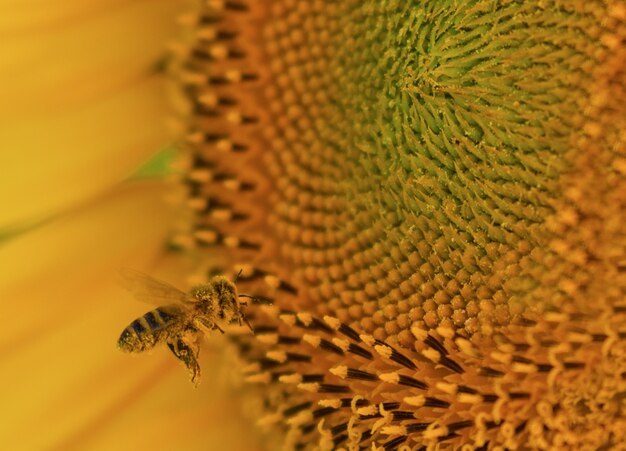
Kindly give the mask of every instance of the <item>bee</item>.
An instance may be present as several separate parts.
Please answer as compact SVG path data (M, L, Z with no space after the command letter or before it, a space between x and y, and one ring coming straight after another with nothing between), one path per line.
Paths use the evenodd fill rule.
M245 317L241 307L247 304L239 301L239 297L252 297L238 294L235 283L223 276L215 276L208 283L196 286L186 293L169 284L137 271L126 269L121 272L123 285L139 300L162 305L148 312L131 322L122 332L117 343L121 350L127 352L142 352L150 349L161 343L165 343L177 359L187 367L193 384L198 385L200 374L200 367L198 363L199 343L206 330L211 331L216 330L224 334L223 327L236 322L240 325L244 322L252 332L252 327Z

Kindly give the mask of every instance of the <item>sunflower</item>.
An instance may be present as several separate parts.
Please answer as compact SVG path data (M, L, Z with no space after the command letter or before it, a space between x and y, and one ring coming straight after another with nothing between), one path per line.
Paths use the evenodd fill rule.
M224 417L237 415L238 404L267 431L268 449L371 449L473 448L590 449L618 447L626 443L623 404L626 391L623 330L626 295L626 178L626 8L621 1L568 2L564 1L302 1L248 2L231 0L201 2L180 18L187 31L165 60L168 72L180 87L181 140L188 155L184 178L188 206L194 213L172 241L182 253L167 266L185 274L183 255L194 255L193 274L204 280L218 272L238 278L241 291L274 301L271 306L249 305L247 312L256 334L230 333L228 339L239 359L228 379L246 378L245 398L214 408ZM172 432L184 450L186 438L216 423L207 415L202 423L180 422ZM232 436L221 445L233 449L243 446Z

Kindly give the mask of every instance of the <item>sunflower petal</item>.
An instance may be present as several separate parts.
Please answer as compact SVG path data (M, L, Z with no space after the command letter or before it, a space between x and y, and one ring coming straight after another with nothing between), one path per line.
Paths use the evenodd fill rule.
M130 403L126 402L124 408L117 410L111 417L107 424L90 437L82 437L81 445L86 445L95 451L106 451L112 449L179 449L189 451L198 451L210 449L223 449L243 451L261 450L260 441L250 418L242 412L244 404L237 398L241 393L234 394L228 378L232 376L219 368L228 368L219 350L208 350L210 345L216 337L210 337L201 349L201 364L203 371L201 386L195 390L187 379L186 371L179 365L174 364L171 371L161 373L158 386L139 402Z
M163 56L175 24L172 18L180 8L180 2L165 0L127 2L79 1L64 2L62 9L57 2L39 0L28 2L3 2L0 6L0 61L4 62L0 76L0 97L5 108L0 112L0 142L5 150L0 157L3 175L0 179L0 192L5 193L0 212L0 227L42 218L90 197L123 178L151 153L158 150L165 143L163 120L166 110L163 82L154 69Z
M161 183L133 183L104 198L93 208L84 209L13 240L0 249L0 298L6 301L3 306L5 320L0 337L0 384L4 406L11 409L0 426L0 441L10 449L48 449L84 435L125 400L130 401L148 388L172 364L160 357L137 359L127 366L129 356L118 352L115 345L117 336L129 320L146 306L138 306L134 311L130 300L115 284L115 270L121 266L144 267L159 257L172 217L171 209L165 208L159 199L166 191ZM36 423L37 434L31 433Z

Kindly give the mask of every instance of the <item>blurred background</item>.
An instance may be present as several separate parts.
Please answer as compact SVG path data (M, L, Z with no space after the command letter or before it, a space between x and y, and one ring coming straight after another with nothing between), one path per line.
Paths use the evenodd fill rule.
M0 295L3 323L0 333L0 442L3 450L217 449L229 442L228 449L256 449L254 435L249 433L229 382L232 378L218 339L202 349L203 378L198 390L189 382L187 372L162 346L146 354L126 355L115 348L118 336L128 323L150 309L122 289L116 277L121 266L140 269L186 289L186 274L193 262L167 252L166 244L180 213L170 163L177 157L166 125L169 112L165 78L157 66L178 29L175 19L189 4L181 1L123 1L73 0L65 2L0 0L0 252Z

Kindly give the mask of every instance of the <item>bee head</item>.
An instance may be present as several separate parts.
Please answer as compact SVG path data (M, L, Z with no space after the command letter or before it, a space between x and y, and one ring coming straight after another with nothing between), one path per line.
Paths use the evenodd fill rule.
M237 316L239 308L237 289L233 282L222 276L217 276L211 279L209 283L197 286L191 290L191 294L200 302L205 313L215 315L218 319L230 322Z

